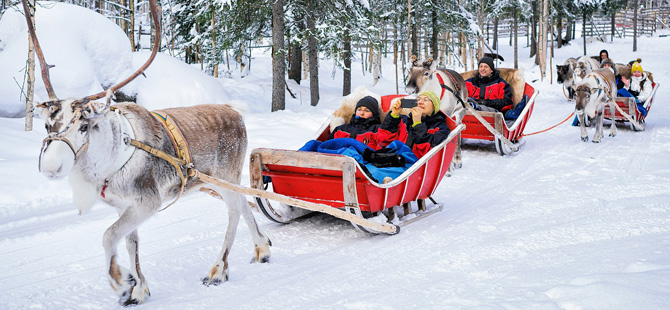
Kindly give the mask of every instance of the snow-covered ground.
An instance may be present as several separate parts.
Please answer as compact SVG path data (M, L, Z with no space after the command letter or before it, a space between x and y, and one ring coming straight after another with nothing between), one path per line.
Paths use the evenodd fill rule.
M670 308L670 110L667 104L670 70L665 66L670 37L639 37L637 54L632 52L632 39L618 39L613 43L588 44L590 56L605 48L616 62L625 62L641 56L643 69L651 71L661 86L643 132L635 132L620 125L617 137L604 137L600 144L581 142L578 128L565 124L541 134L526 137L526 144L513 155L500 157L491 144L464 145L463 168L444 180L433 197L446 206L442 212L407 226L396 236L371 235L355 230L349 223L321 214L282 226L254 213L262 231L273 240L270 264L248 264L254 247L245 224L241 224L230 257L230 281L214 288L199 284L219 252L225 233L227 210L222 202L201 194L189 195L139 227L141 260L152 295L141 308L152 309L666 309ZM0 118L0 277L0 309L99 309L120 308L107 280L101 239L104 231L118 217L113 209L98 202L88 214L78 216L67 181L49 181L37 172L39 150L45 134L42 120L36 119L34 132L24 132L23 118ZM251 150L258 147L296 149L306 142L341 102L341 71L331 78L332 62L321 61L321 104L310 107L308 81L297 87L298 99L288 98L286 111L271 113L271 59L257 51L249 76L218 80L231 99L244 99L251 107L245 117ZM542 130L565 119L575 107L564 98L561 85L539 78L539 71L523 47L520 62L527 78L540 93L526 133ZM392 58L385 59L384 78L373 88L370 74L363 75L358 62L353 73L353 86L366 85L379 94L395 93ZM583 53L580 39L557 51L553 65ZM512 49L502 41L501 53L506 59L502 67L512 66ZM156 69L181 73L183 69L163 68L159 62ZM162 91L190 92L173 86ZM243 183L248 184L248 171L245 167ZM128 266L128 259L121 254L121 264Z

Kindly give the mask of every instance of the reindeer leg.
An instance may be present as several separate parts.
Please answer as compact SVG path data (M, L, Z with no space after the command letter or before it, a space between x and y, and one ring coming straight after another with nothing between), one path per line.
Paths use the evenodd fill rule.
M581 135L581 139L583 142L587 142L588 140L588 134L586 129L585 122L586 113L583 112L585 111L577 111L579 121L580 125Z
M595 118L596 120L595 128L596 126L596 131L592 140L593 143L599 143L603 136L603 121L604 117L602 109L598 111Z
M610 114L612 117L612 119L610 127L610 132L609 136L612 137L616 136L617 131L615 117L615 106L613 106L617 103L615 101L611 101L609 105L610 110Z
M233 199L235 198L231 192L219 189L217 191L223 198L228 208L228 225L222 249L215 263L211 268L207 276L201 280L204 286L217 285L228 280L228 263L227 259L234 241L240 216L239 207L239 200Z
M139 256L138 247L139 239L138 235L137 230L133 230L130 234L126 236L126 247L129 255L130 261L131 274L139 283L136 284L131 293L130 300L136 300L141 303L145 298L150 296L150 292L145 278L141 271L139 260Z
M265 236L261 233L256 221L252 214L245 197L239 193L238 196L241 203L239 205L242 217L244 218L252 236L254 243L254 257L252 257L251 262L252 263L258 262L263 263L269 262L270 256L270 248L269 248L272 244L269 238Z
M136 230L139 225L155 213L156 208L152 208L146 205L141 206L131 206L126 208L121 215L119 219L106 230L103 237L103 246L105 250L110 283L113 289L120 298L119 303L125 306L142 303L148 295L148 289L142 275L143 286L138 287L137 278L125 268L117 264L117 252L116 247L121 238L127 236ZM131 262L135 262L137 270L139 270L139 264L137 260L137 245L134 241L138 240L135 232L135 236L130 236L126 239L135 244L129 244L129 250L132 250L131 257Z

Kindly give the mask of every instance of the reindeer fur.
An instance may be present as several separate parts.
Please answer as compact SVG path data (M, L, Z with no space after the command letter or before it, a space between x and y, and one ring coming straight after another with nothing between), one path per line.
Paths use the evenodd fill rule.
M606 105L609 105L611 115L615 115L614 99L617 91L615 80L614 71L610 68L595 69L591 74L585 76L581 83L576 85L575 108L580 124L581 138L584 142L588 141L588 135L585 124L586 117L595 118L595 124L596 130L591 142L599 143L603 135L604 109ZM614 120L610 126L610 136L615 136L617 131Z
M146 108L133 104L116 104L122 115L105 107L100 111L85 111L79 115L76 111L82 107L72 100L61 100L41 105L37 110L45 120L48 132L53 133L60 132L72 120L72 129L65 135L72 144L75 151L88 142L88 147L76 160L63 141L51 140L41 157L42 172L52 178L64 177L69 174L77 207L84 212L99 199L117 209L120 218L104 232L103 242L110 284L120 298L119 302L124 305L141 303L150 295L144 275L140 272L137 227L158 211L163 203L173 201L180 191L181 181L175 168L166 161L139 149L124 150L135 147L128 145L128 132L124 132L123 118L127 119L135 139L174 156L175 152L170 138L157 119ZM247 146L247 135L242 116L229 105L200 105L186 108L175 108L160 110L173 118L188 144L194 167L204 173L239 185ZM251 232L255 248L253 262L267 262L270 256L270 240L260 232L243 195L231 192L197 180L188 180L184 191L211 190L222 196L228 207L229 222L223 247L213 266L203 280L204 285L216 285L228 279L228 257L235 235L240 216L243 216ZM132 268L128 270L117 263L117 244L124 237ZM73 160L70 171L67 164Z

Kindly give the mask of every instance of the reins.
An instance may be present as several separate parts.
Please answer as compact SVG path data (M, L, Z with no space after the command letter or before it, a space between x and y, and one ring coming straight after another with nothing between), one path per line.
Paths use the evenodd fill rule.
M449 76L449 77L456 89L455 90L451 88L444 83L444 81L440 75L435 71L436 76L440 85L442 89L442 92L440 96L441 101L444 94L445 89L449 91L455 96L457 100L463 107L463 108L467 108L464 102L461 97L456 93L460 91L460 88L458 87L458 83L456 83L455 79L449 72L445 70L440 70L443 72Z
M527 134L521 134L520 137L522 137L529 136L548 131L564 123L574 116L575 112L573 111L566 119L562 121L557 124L543 130Z

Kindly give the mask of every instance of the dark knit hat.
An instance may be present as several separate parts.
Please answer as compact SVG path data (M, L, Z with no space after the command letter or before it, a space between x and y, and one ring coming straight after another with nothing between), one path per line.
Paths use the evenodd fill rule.
M496 68L497 67L493 65L493 59L490 58L492 57L482 57L482 58L477 65L482 65L480 64L485 63L492 70Z
M374 97L370 96L368 96L361 98L357 103L355 109L356 110L361 106L363 106L367 108L373 113L373 117L377 117L378 118L380 117L379 110L379 106L378 102Z
M478 65L481 65L479 64L484 63L488 65L492 71L493 70L495 69L494 63L492 58L488 57L484 57L479 61Z

